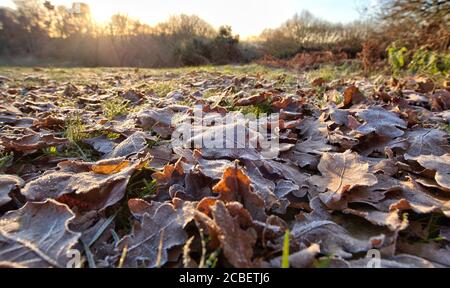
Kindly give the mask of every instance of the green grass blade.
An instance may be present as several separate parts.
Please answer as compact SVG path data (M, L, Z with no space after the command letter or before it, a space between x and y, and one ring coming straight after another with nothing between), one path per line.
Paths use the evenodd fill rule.
M289 248L290 236L290 232L288 228L285 233L283 244L282 259L281 268L289 268Z

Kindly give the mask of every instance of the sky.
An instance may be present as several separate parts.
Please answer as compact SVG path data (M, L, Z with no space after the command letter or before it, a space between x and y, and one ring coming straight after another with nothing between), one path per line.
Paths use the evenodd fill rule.
M52 0L51 4L71 6L71 2L83 2L89 4L95 20L99 22L105 22L113 15L119 12L151 25L164 21L172 15L181 14L195 14L202 18L215 27L222 25L231 25L234 32L242 37L247 37L260 34L266 28L276 28L296 13L306 9L320 18L335 22L347 23L359 18L359 14L356 8L365 1L374 1L372 0L83 0L79 1L69 0ZM11 0L0 0L0 6L7 6L14 7Z

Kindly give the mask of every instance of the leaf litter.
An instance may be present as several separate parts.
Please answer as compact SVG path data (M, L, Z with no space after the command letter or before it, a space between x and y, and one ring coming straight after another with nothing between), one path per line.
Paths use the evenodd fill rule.
M436 267L449 266L450 179L448 133L448 114L432 108L448 93L448 88L429 90L391 85L389 79L376 83L366 78L329 82L316 79L311 83L289 71L295 82L276 80L269 68L264 73L230 68L232 73L215 68L166 73L154 70L144 72L107 70L100 73L82 72L103 89L91 89L85 83L54 81L24 92L8 94L24 75L8 76L18 81L2 83L0 113L0 267L67 267L72 251L80 252L82 267L296 267L365 267L369 260L364 256L373 249L380 250L382 267ZM204 113L215 112L220 118L237 111L257 113L280 113L280 143L275 156L267 160L259 149L173 148L169 143L180 114L182 119L195 119L193 108L200 104ZM169 80L172 86L163 93L155 92L151 85ZM200 136L211 138L215 128L207 128ZM257 132L247 129L247 137L255 137ZM238 123L225 129L242 129Z

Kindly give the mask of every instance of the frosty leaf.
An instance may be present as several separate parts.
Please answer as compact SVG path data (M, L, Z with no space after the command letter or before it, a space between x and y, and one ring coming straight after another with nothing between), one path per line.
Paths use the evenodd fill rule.
M434 129L420 128L415 130L409 131L406 133L404 137L410 145L406 152L410 156L414 157L422 155L433 155L440 156L449 153L450 149L448 144L448 140L446 139L448 136L445 132Z
M362 111L362 112L357 113L357 116L363 119L366 122L355 130L363 135L367 135L373 132L381 136L385 136L393 138L401 136L404 134L403 130L398 128L407 129L406 122L398 117L395 113L388 111L380 107L374 107Z
M116 146L108 157L113 158L122 157L126 157L138 153L147 147L147 141L144 133L142 132L136 132L129 137Z
M421 166L427 169L435 171L435 179L438 185L445 188L450 190L450 154L446 154L441 156L427 155L421 155L417 157L404 157L408 160L414 160L418 162Z
M65 144L67 143L67 139L57 138L54 135L50 134L35 133L29 135L17 137L4 136L0 136L0 145L3 145L8 151L27 152L33 151L44 148L54 146Z
M357 186L370 186L377 183L377 178L372 174L368 173L369 169L369 164L360 160L359 154L353 153L349 150L344 153L325 153L322 158L318 166L319 171L321 172L322 176L312 176L310 182L322 189L329 191L321 195L321 199L327 204L332 205L341 200L344 194L348 191Z
M62 202L66 203L70 206L77 206L82 209L103 209L116 203L124 196L127 184L131 176L140 165L140 161L130 165L128 161L119 158L93 163L84 163L68 161L59 163L61 170L48 173L37 179L26 184L22 192L27 199L34 201L41 201L48 198L57 199Z
M0 218L0 261L10 261L14 263L28 267L38 268L57 267L66 267L67 262L71 259L69 252L77 242L81 234L70 231L67 227L68 221L74 217L73 213L70 211L66 205L60 204L52 200L47 200L46 202L40 203L28 203L19 210L10 212Z
M177 212L175 208L169 204L163 204L152 214L144 213L141 222L135 222L131 234L127 235L118 243L117 252L121 253L124 248L127 247L127 252L124 267L141 267L152 268L164 265L168 260L168 250L176 246L182 245L186 242L187 238L186 234L183 228L185 221Z
M223 172L222 180L213 187L213 192L218 193L221 200L225 202L231 202L236 201L241 202L250 213L254 219L264 221L266 217L265 213L264 200L257 194L256 194L251 186L251 182L248 176L242 172L242 170L236 167L229 167Z
M0 175L0 206L1 206L9 202L11 199L8 194L15 189L18 188L22 187L24 185L24 181L20 178L16 176L12 175Z
M211 236L217 239L227 260L236 268L250 268L255 266L252 262L253 248L256 242L256 235L248 230L246 231L241 228L238 223L230 214L225 205L222 201L217 201L213 207L212 205L212 213L213 221L203 213L196 213L196 220L206 225Z

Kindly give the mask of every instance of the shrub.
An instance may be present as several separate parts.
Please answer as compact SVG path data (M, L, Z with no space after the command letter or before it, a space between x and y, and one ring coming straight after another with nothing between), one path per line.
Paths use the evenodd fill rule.
M408 66L408 70L412 73L441 74L447 75L450 69L450 54L439 53L434 51L426 50L425 48L421 48L416 51L412 57L411 61Z
M405 47L398 48L394 42L392 45L387 48L388 61L391 66L391 67L393 74L397 74L401 71L400 70L404 68L406 64L405 57L405 53L409 50Z

